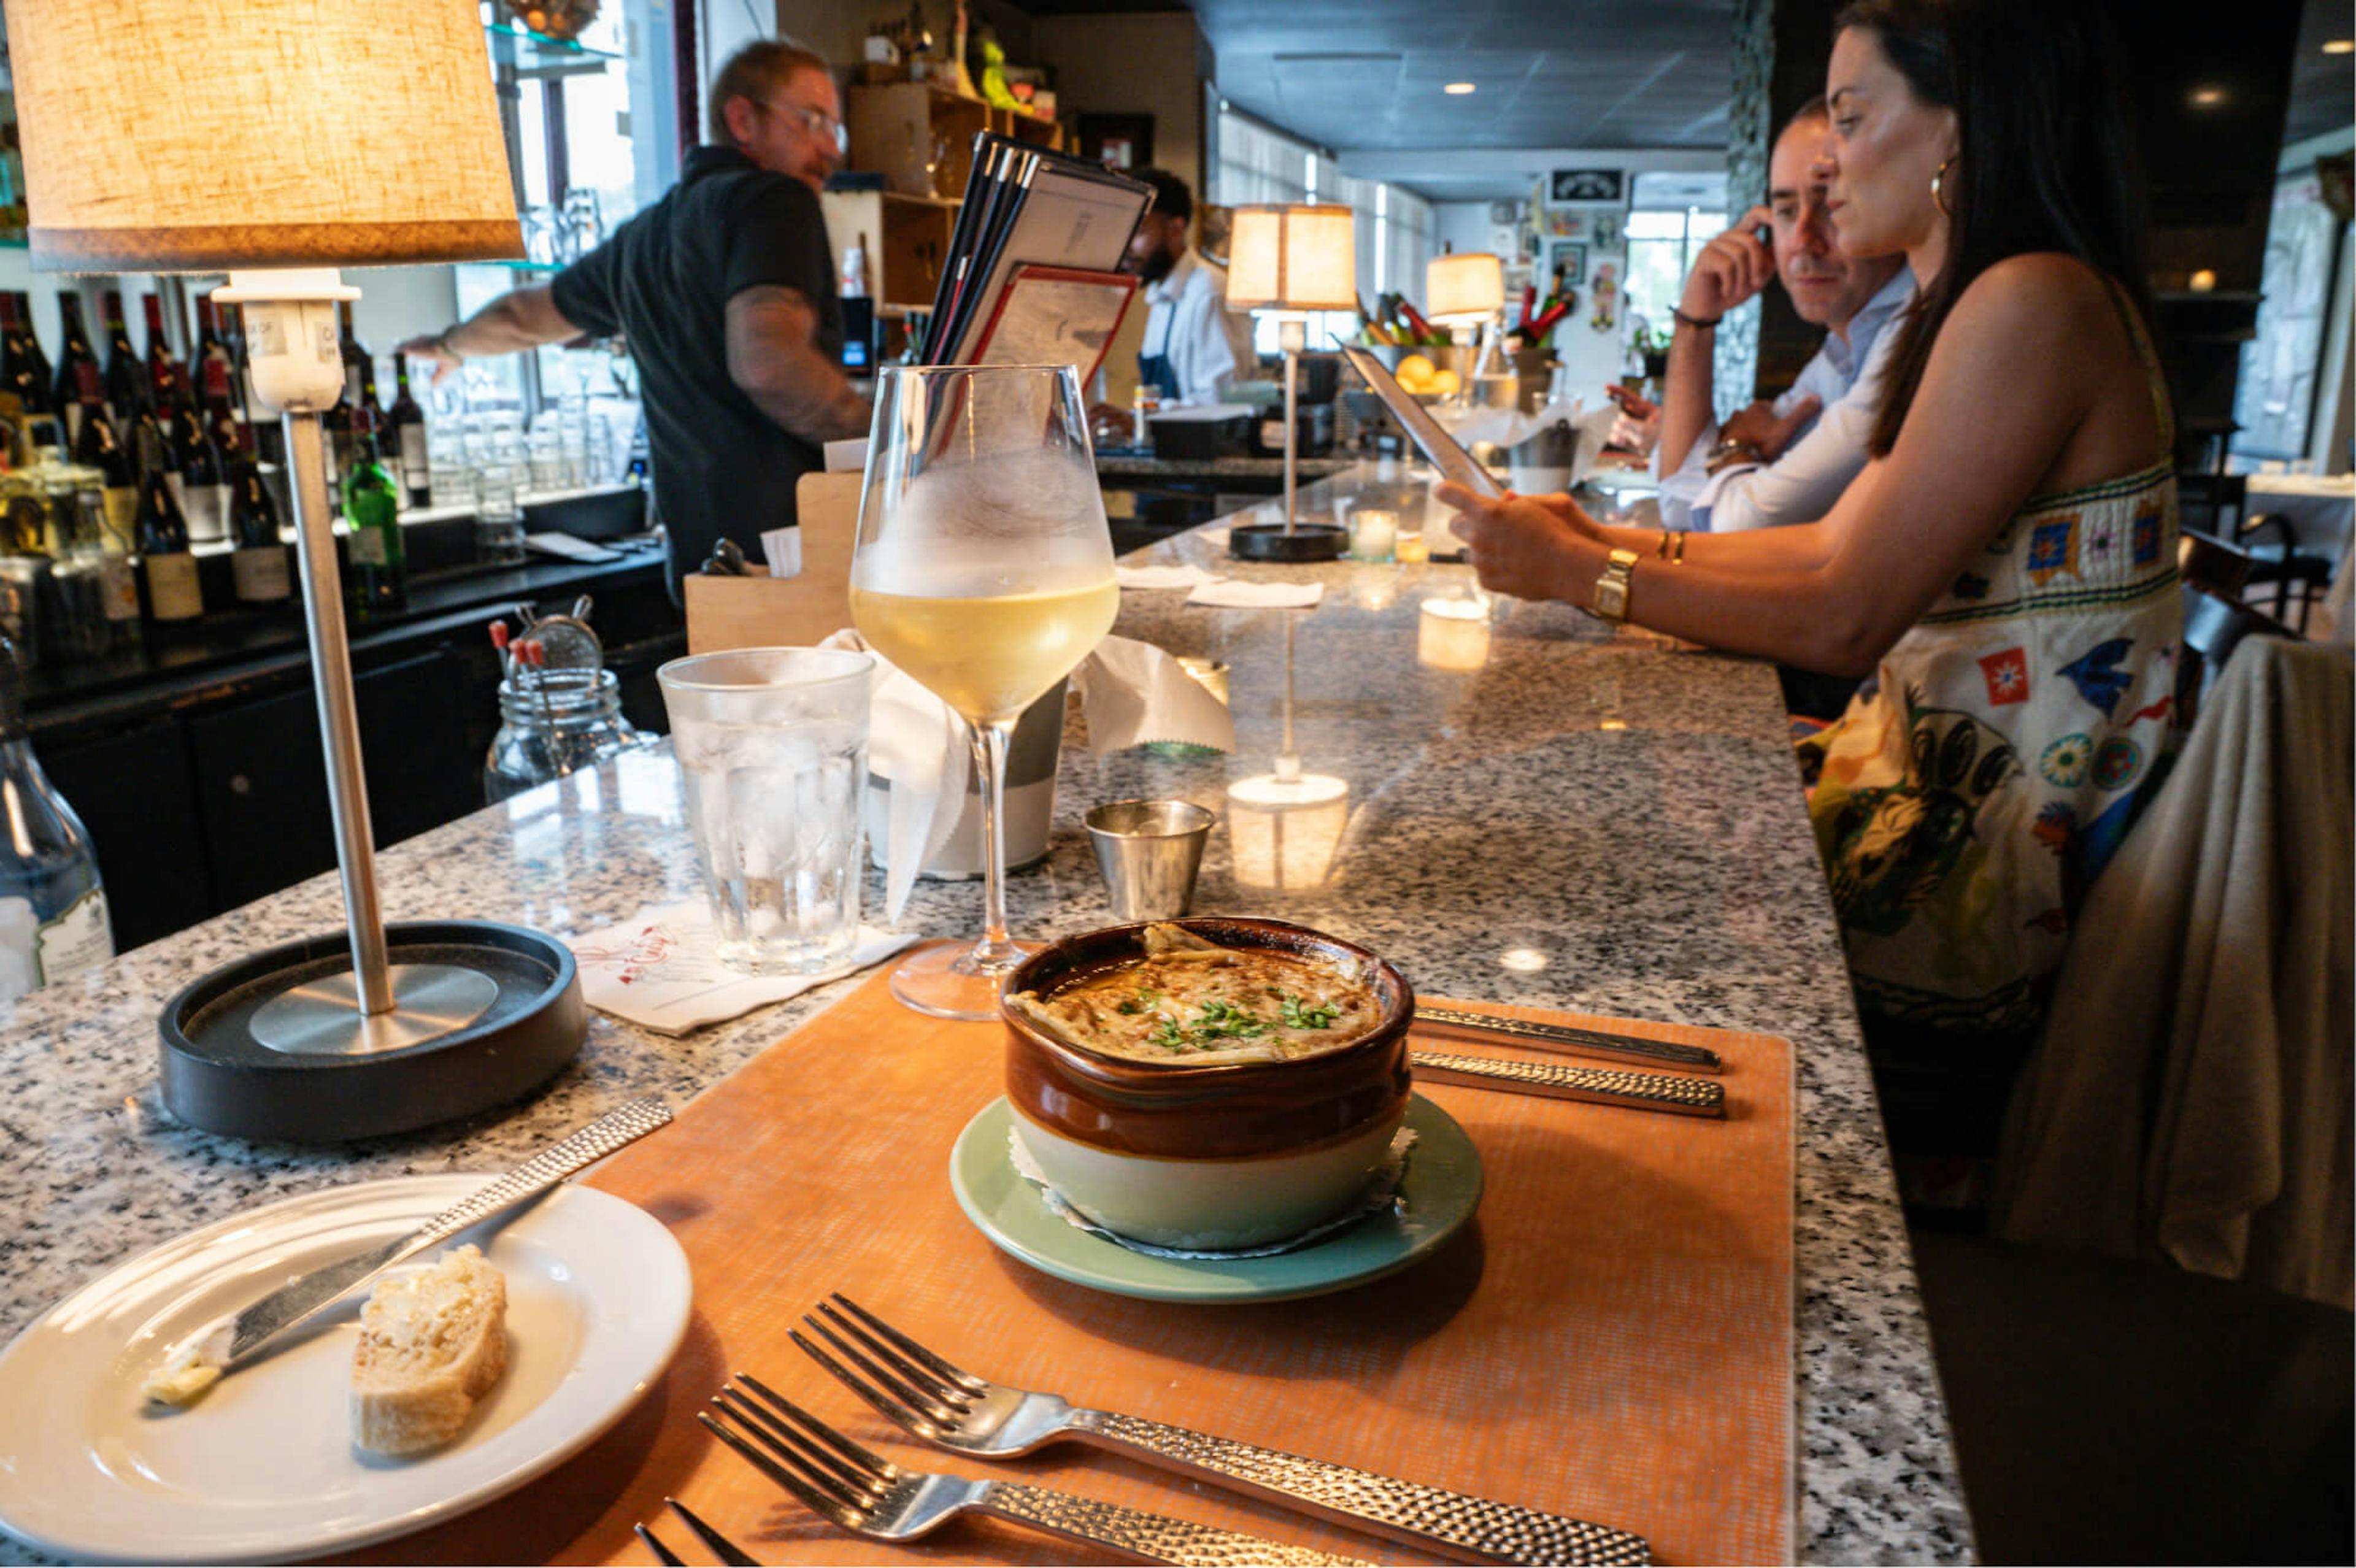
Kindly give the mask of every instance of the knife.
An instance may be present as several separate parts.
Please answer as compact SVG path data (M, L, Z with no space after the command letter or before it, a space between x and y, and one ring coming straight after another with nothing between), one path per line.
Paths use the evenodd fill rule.
M204 1334L198 1358L228 1373L252 1362L277 1339L386 1270L541 1193L599 1159L670 1122L673 1114L659 1098L632 1100L594 1121L407 1234L381 1247L309 1272L246 1307Z
M1522 1045L1713 1073L1723 1072L1723 1061L1716 1052L1699 1046L1598 1030L1576 1026L1535 1021L1418 1002L1415 1018L1417 1024L1503 1038Z
M1722 1119L1727 1115L1724 1085L1712 1080L1614 1069L1583 1067L1419 1051L1409 1055L1416 1081L1496 1090L1691 1116Z

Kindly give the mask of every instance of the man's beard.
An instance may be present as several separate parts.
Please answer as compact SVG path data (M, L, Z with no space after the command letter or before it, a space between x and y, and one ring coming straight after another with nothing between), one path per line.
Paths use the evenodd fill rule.
M1138 268L1138 273L1143 283L1150 285L1161 282L1173 271L1179 257L1165 246L1158 247Z

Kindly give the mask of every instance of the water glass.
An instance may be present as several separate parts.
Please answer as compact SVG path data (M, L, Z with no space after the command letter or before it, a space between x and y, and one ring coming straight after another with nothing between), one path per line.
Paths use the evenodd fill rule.
M697 858L712 912L719 960L732 970L759 975L821 972L843 963L855 946L860 920L861 801L866 781L870 690L876 660L862 652L760 647L671 660L657 672L671 725Z

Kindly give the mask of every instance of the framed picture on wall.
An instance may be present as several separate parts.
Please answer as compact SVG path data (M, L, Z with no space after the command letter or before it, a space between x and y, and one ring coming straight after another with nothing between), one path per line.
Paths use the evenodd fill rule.
M1552 171L1550 186L1550 199L1556 203L1579 202L1620 202L1622 198L1622 173L1617 169L1569 169Z
M1587 244L1574 241L1557 241L1552 245L1548 260L1549 275L1557 289L1582 284L1586 282Z
M1141 114L1082 114L1076 121L1082 157L1119 170L1130 170L1151 166L1153 160L1153 116Z
M1558 239L1574 239L1581 237L1585 232L1586 218L1584 214L1576 210L1559 208L1549 208L1547 212L1547 233Z
M1621 247L1622 228L1621 215L1615 212L1595 215L1590 226L1590 238L1598 251L1607 252L1618 251Z

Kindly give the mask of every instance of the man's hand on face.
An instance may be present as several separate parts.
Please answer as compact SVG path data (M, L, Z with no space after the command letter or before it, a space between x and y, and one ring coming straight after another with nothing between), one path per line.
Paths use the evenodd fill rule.
M1758 294L1775 275L1775 261L1771 250L1757 238L1756 229L1771 222L1772 215L1765 207L1754 207L1734 226L1708 243L1688 277L1678 307L1686 316L1712 322Z
M1732 445L1748 445L1757 450L1768 464L1777 460L1802 428L1821 411L1821 400L1811 393L1801 398L1788 415L1778 416L1772 402L1757 401L1730 416L1720 428L1720 442Z

